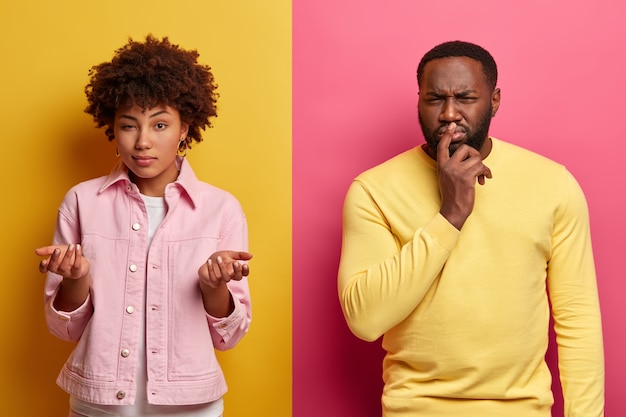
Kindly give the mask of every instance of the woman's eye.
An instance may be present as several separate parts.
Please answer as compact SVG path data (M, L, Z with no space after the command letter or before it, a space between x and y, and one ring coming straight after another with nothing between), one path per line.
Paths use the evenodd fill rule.
M161 130L165 128L166 126L166 124L164 123L158 123L155 125L157 129Z
M128 130L133 129L134 126L130 125L123 125L121 126L122 130Z

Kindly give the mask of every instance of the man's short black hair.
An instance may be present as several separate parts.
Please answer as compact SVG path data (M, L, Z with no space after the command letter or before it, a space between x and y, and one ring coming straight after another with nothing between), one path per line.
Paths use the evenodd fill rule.
M421 85L423 72L425 65L429 62L435 59L453 57L467 57L473 59L482 63L482 67L487 81L491 88L495 89L497 81L497 66L491 54L482 47L472 43L457 40L443 43L434 47L423 56L417 68L417 75L418 85Z

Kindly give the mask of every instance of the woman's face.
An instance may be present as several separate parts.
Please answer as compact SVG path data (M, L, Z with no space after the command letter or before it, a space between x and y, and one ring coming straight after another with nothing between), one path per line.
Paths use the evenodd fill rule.
M178 110L170 106L160 105L144 110L136 105L127 109L118 109L115 114L114 127L114 133L117 144L118 151L123 162L130 171L131 180L136 184L142 194L152 196L163 196L166 185L176 180L178 171L175 161L180 141L186 138L189 126L181 121Z

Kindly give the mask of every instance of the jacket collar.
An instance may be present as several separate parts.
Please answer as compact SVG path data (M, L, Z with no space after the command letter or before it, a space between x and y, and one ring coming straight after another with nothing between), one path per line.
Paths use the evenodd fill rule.
M196 206L199 191L198 186L199 181L185 157L176 156L176 163L179 173L178 177L175 182L168 184L165 191L166 197L169 193L169 190L173 187L179 188L186 194L194 207ZM120 161L112 170L97 193L102 193L116 183L121 183L125 186L130 185L131 181L128 174L128 168Z

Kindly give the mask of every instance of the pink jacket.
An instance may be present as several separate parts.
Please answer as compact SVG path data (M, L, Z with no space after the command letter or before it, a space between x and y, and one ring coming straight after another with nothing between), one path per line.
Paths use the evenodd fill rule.
M220 398L228 389L213 349L224 350L234 347L250 327L251 307L247 279L227 284L235 302L235 311L228 317L220 319L209 316L205 311L198 283L198 269L213 252L224 249L247 251L247 225L245 216L237 200L230 194L198 180L186 160L179 158L180 173L176 182L168 185L164 193L168 213L154 236L148 252L147 247L148 220L146 210L136 185L130 182L125 165L119 164L110 175L78 184L67 193L60 207L54 239L55 244L81 243L84 254L90 263L92 280L90 295L82 306L71 312L59 312L52 307L62 277L48 273L45 287L46 319L50 331L61 339L78 342L56 380L60 387L79 399L100 404L126 405L134 402L136 394L136 371L143 316L146 321L146 346L148 378L148 399L150 403L168 405L204 403Z

